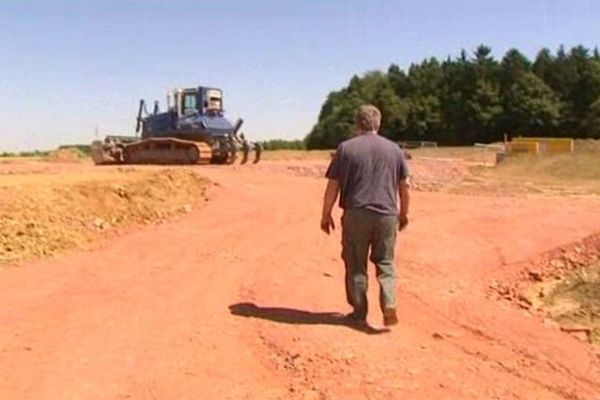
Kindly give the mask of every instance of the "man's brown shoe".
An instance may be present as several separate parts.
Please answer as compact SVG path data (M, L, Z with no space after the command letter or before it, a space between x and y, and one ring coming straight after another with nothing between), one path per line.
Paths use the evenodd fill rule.
M383 310L383 322L385 326L390 326L398 324L398 320L396 310L395 308L389 308Z
M346 315L345 318L348 323L352 325L360 326L362 325L366 325L366 317L364 313L360 313L356 311L353 311L353 312Z

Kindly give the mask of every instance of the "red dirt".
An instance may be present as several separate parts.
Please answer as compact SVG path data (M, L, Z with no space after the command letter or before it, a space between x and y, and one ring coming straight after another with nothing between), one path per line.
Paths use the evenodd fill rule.
M387 334L371 335L337 324L323 312L345 312L339 231L329 238L318 231L323 180L274 172L250 165L246 168L198 168L200 172L221 185L213 189L211 202L176 221L131 232L100 244L97 249L0 271L0 399L408 399L597 399L600 393L600 362L589 346L527 312L486 297L491 280L515 275L526 261L559 246L566 246L599 230L600 201L594 198L513 198L464 196L435 193L414 193L411 226L400 236L398 247L400 324ZM372 324L380 324L380 315L374 306L369 317ZM376 283L372 279L371 304L376 305ZM240 303L254 303L257 309Z

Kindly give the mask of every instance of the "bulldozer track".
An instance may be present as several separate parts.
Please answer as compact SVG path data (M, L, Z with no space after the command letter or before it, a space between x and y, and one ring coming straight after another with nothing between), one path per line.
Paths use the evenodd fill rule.
M123 162L128 164L209 164L212 158L212 152L211 148L207 143L201 142L194 142L173 138L152 138L145 139L137 143L128 144L124 146L123 155Z

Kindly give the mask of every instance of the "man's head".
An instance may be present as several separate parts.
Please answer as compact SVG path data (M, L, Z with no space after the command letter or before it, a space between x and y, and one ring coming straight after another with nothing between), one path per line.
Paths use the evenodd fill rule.
M358 133L362 133L374 131L374 132L378 132L380 128L381 120L381 113L378 108L369 104L360 106L355 116L355 122Z

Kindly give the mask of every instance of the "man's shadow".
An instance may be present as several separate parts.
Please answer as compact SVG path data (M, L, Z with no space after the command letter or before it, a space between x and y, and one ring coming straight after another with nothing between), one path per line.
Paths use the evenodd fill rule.
M258 318L280 323L307 325L328 325L343 326L368 334L379 334L389 332L388 328L383 329L372 327L365 323L358 323L348 318L343 314L334 312L313 312L281 307L262 307L258 306L253 303L238 303L229 306L230 312L234 315L238 316Z

